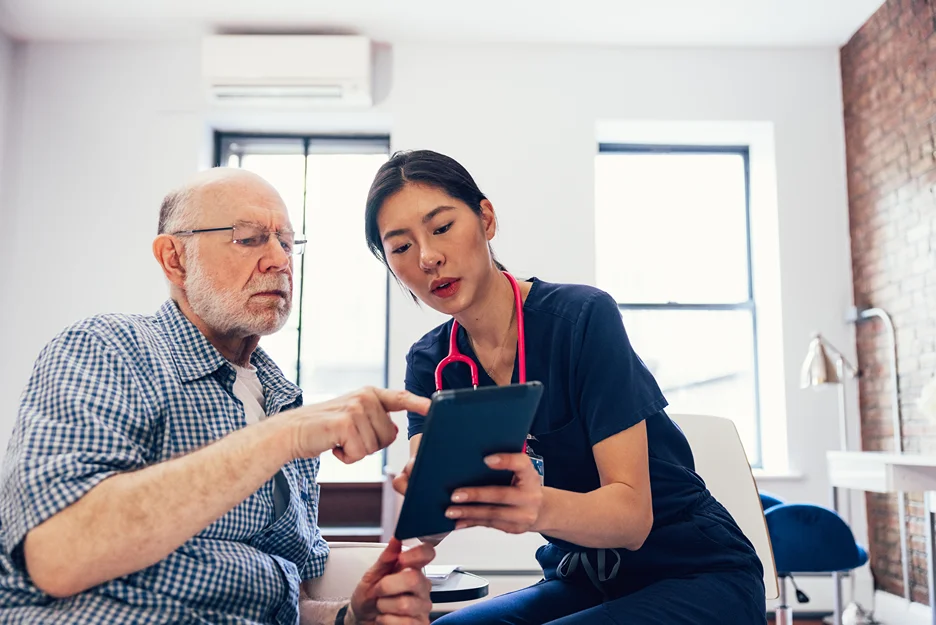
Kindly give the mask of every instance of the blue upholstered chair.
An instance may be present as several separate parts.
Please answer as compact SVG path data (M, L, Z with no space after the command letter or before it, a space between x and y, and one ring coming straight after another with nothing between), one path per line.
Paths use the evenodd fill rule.
M765 513L769 509L773 507L784 503L784 501L777 497L762 491L759 493L761 504Z
M797 588L793 575L799 573L827 573L852 571L868 562L868 552L857 543L851 530L841 517L833 510L813 504L789 504L774 496L764 493L760 493L780 583L780 606L786 607L785 579L789 578L796 590L797 600L803 604L810 599Z

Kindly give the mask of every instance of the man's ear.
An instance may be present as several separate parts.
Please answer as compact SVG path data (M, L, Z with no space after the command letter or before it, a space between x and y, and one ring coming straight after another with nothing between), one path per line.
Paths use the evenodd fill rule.
M184 246L177 238L167 234L161 234L156 237L153 243L153 254L160 265L167 279L175 286L183 287L186 276Z
M486 240L490 241L493 239L496 232L497 221L493 206L489 200L486 199L481 201L480 205L481 211L480 220L481 218L482 228L485 234Z

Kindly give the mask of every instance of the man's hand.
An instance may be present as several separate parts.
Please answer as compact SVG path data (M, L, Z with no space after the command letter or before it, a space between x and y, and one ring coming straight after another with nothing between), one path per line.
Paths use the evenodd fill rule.
M368 387L324 403L306 406L285 412L281 415L291 426L291 452L293 458L306 458L318 456L331 449L339 460L347 464L353 463L388 446L396 437L398 429L389 416L390 412L406 410L425 415L429 408L430 400L412 394L406 391L394 391Z
M423 544L403 552L401 542L392 538L390 543L373 566L365 574L352 595L348 623L385 625L420 625L429 623L429 615L432 605L430 598L431 584L421 570L435 558L434 548L428 544Z

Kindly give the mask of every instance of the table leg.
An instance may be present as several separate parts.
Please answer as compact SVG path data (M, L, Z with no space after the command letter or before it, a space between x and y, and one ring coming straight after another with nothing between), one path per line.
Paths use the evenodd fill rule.
M842 616L843 612L842 597L842 575L838 572L833 572L832 577L834 588L833 623L835 625L842 625Z
M842 581L840 572L833 572L832 575L834 599L833 610L833 625L842 625L842 615L843 611L842 600ZM832 498L833 508L837 513L840 512L839 499L839 488L832 486Z
M934 563L936 563L936 544L934 544L934 535L933 526L936 519L936 513L934 509L933 493L928 492L924 494L924 506L925 536L929 601L931 608L931 622L936 625L936 603L934 603L934 597L936 597L936 571L934 571Z

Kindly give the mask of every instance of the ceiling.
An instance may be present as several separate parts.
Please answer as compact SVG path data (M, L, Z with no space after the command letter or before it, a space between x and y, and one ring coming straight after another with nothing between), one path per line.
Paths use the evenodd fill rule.
M209 31L348 33L365 34L378 41L525 42L657 46L740 46L789 47L841 46L881 4L883 0L477 0L459 2L443 0L0 0L0 28L17 39L65 41L186 37Z

